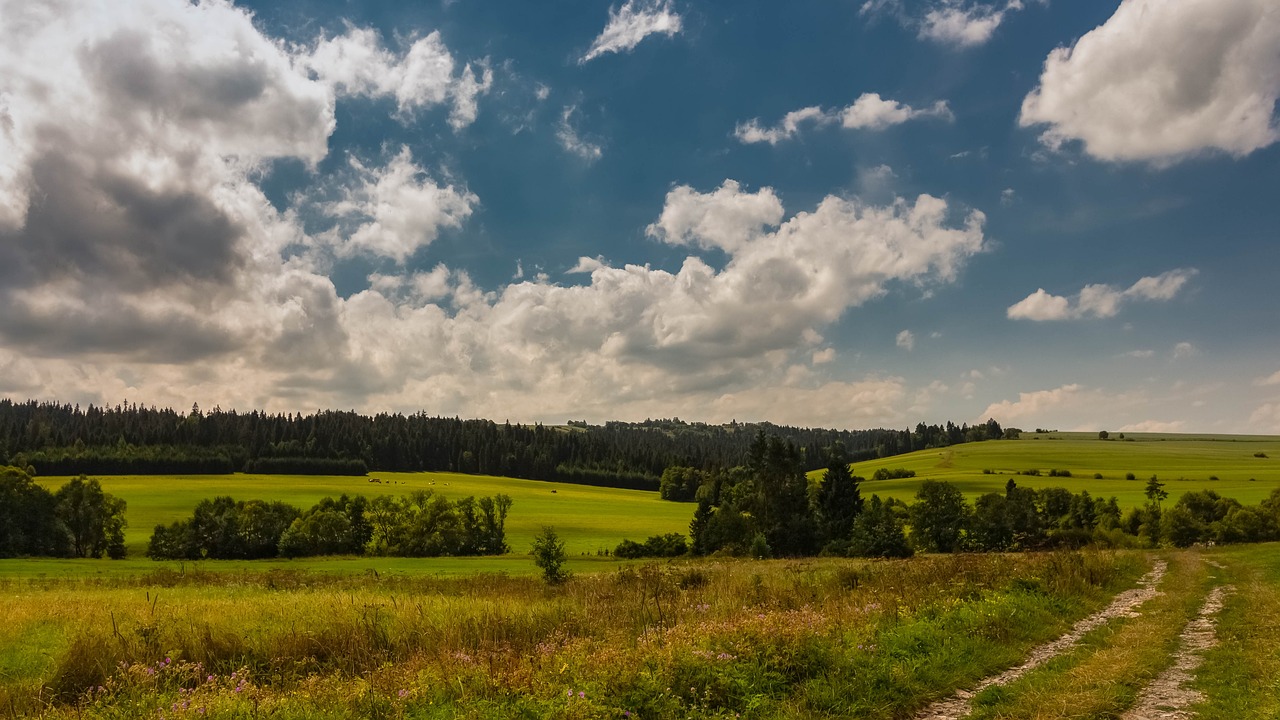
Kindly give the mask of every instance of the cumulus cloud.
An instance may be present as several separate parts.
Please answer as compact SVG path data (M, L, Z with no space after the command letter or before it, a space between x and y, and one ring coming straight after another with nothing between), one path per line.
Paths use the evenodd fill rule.
M872 17L887 15L894 16L903 27L916 32L919 38L960 49L975 47L987 43L1010 13L1024 9L1023 0L1009 0L1003 3L969 2L962 0L934 0L914 6L909 10L901 0L867 0L861 5L860 15Z
M1249 423L1250 431L1263 433L1280 434L1280 402L1268 402L1259 406L1251 413Z
M413 117L416 111L451 102L450 124L456 129L462 129L474 121L478 112L478 97L488 92L493 82L493 72L486 61L465 65L460 72L455 72L456 62L437 31L415 40L403 54L398 56L383 46L380 36L374 30L349 26L344 35L319 39L309 56L301 58L302 64L320 80L342 95L361 97L394 97L400 117L407 120Z
M682 30L682 17L673 11L670 0L629 0L619 8L609 10L609 22L579 61L580 65L609 53L629 52L645 38L653 34L663 34L671 38Z
M674 245L691 245L707 249L716 248L733 253L764 234L767 228L776 227L782 220L784 213L782 203L770 187L754 193L744 193L736 181L726 180L721 187L709 194L700 193L687 186L680 186L668 193L662 213L658 220L646 229L647 235Z
M340 255L367 253L401 263L437 237L441 228L458 228L471 214L479 198L469 191L456 189L451 185L441 186L427 176L424 170L413 162L412 153L404 146L384 168L368 168L354 156L348 161L355 177L344 181L341 198L321 205L320 212L341 222L328 236Z
M1264 378L1259 378L1255 380L1254 384L1260 386L1273 386L1280 385L1280 370Z
M771 127L762 126L758 118L736 125L734 136L743 144L766 143L773 145L796 136L804 124L817 127L838 124L847 129L881 130L916 119L931 118L952 121L954 117L945 101L938 101L926 108L915 108L891 99L884 99L877 93L863 93L851 106L827 111L815 105L787 113L778 125Z
M1186 423L1180 420L1174 421L1145 420L1138 422L1123 425L1117 428L1118 431L1123 432L1156 433L1178 433L1184 431Z
M1116 315L1124 303L1131 301L1167 301L1173 299L1198 271L1192 268L1169 271L1158 276L1143 277L1128 288L1123 290L1104 284L1085 285L1073 300L1066 297L1053 295L1041 288L1008 308L1006 314L1009 319L1040 321L1049 321L1079 319L1087 317L1108 318Z
M590 163L594 162L602 157L603 152L600 145L582 138L572 119L577 112L577 105L564 107L557 130L557 138L563 149Z
M1039 138L1049 148L1060 149L1066 142L1079 140L1087 154L1104 161L1141 161L1164 165L1212 150L1240 157L1276 142L1280 134L1274 111L1280 90L1280 17L1272 0L1125 0L1107 22L1080 38L1073 46L1054 49L1047 57L1039 84L1024 100L1018 122L1024 127L1048 125Z
M897 334L895 343L898 348L903 349L909 352L914 349L915 341L914 334L908 330L903 330Z
M1192 343L1184 341L1176 344L1173 351L1173 359L1181 359L1195 356L1199 354L1199 349Z
M968 6L957 3L947 2L926 12L921 21L919 32L921 38L960 48L968 48L984 44L989 41L1008 13L1024 8L1020 0L1012 0L1002 7L977 4Z
M541 273L489 291L444 264L425 270L396 267L446 229L464 225L480 201L459 182L432 178L408 151L391 149L384 162L356 159L283 212L255 184L272 158L292 158L313 166L326 156L336 94L377 81L356 71L320 77L313 48L294 48L261 33L247 13L226 3L140 0L117 6L33 2L7 5L0 29L0 95L5 102L3 195L7 214L0 238L0 383L5 391L78 402L118 402L123 396L182 407L191 403L284 410L342 407L536 419L635 417L676 413L718 419L749 417L844 426L898 422L910 392L902 378L818 378L809 366L835 357L820 349L823 330L855 309L900 287L952 283L970 258L985 249L982 215L928 195L876 204L834 196L790 215L770 188L747 191L732 180L705 192L679 185L655 212L650 237L688 255L673 269L583 259L573 284L560 285ZM379 258L362 291L340 293L326 273L350 254ZM334 218L338 226L315 232L312 216ZM715 268L699 255L716 252Z

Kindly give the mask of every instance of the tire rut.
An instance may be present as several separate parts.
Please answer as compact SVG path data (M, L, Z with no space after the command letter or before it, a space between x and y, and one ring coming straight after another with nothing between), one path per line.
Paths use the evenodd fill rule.
M972 700L975 695L989 687L1005 685L1014 681L1033 669L1075 647L1086 634L1116 618L1137 616L1136 608L1159 593L1156 589L1167 569L1167 562L1157 559L1150 571L1141 578L1137 587L1119 593L1106 608L1078 622L1065 634L1032 650L1028 657L1022 664L986 678L970 689L958 691L950 697L934 703L913 716L913 720L960 720L972 712Z
M1185 720L1194 716L1187 708L1204 700L1204 694L1189 687L1195 672L1203 661L1203 651L1217 644L1216 627L1217 614L1222 610L1225 597L1234 589L1230 586L1214 587L1207 597L1196 618L1187 624L1180 636L1179 648L1174 657L1174 663L1143 689L1133 707L1122 716L1122 720Z

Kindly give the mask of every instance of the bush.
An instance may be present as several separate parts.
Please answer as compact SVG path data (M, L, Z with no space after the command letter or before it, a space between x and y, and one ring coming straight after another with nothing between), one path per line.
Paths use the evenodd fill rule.
M542 570L544 580L549 584L556 585L564 582L570 577L570 573L564 568L567 558L564 543L551 526L544 526L539 535L535 537L532 548L532 554L535 565Z
M1094 479L1103 479L1103 477L1102 473L1098 472L1093 475Z
M873 479L878 481L892 479L904 479L916 477L916 471L902 468L889 469L887 468L880 468L873 474Z
M1136 480L1136 477L1134 473L1130 472L1125 474L1125 479L1128 480Z
M677 557L688 553L688 542L683 534L675 533L671 533L664 535L652 536L642 543L638 543L625 538L616 548L614 552L615 556L626 559L633 559L645 557Z

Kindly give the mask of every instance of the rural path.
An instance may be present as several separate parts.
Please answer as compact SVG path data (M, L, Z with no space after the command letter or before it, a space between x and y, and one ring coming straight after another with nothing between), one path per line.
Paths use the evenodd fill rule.
M1151 571L1140 578L1138 587L1119 593L1106 608L1078 622L1065 634L1032 650L1025 662L996 675L987 677L970 689L958 691L951 697L932 704L914 716L914 720L959 720L969 715L972 709L972 697L989 687L1007 685L1043 663L1069 650L1078 644L1086 634L1116 618L1136 616L1136 608L1159 593L1156 589L1167 569L1167 562L1157 559Z
M1180 636L1180 644L1172 666L1159 675L1141 692L1135 705L1122 716L1122 720L1185 720L1194 716L1186 708L1204 699L1203 694L1189 687L1195 672L1203 660L1202 652L1216 644L1216 617L1223 607L1224 597L1233 590L1230 586L1214 587L1207 597L1196 618L1187 625Z

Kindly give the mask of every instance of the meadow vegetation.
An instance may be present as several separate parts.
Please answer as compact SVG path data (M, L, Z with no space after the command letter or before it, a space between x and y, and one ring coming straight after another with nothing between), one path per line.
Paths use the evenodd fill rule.
M628 566L613 572L573 576L551 587L539 579L486 574L452 580L394 577L338 577L289 572L225 573L156 571L150 575L113 581L0 581L8 621L0 626L0 716L64 718L162 717L539 717L554 718L795 717L904 717L930 701L1015 662L1032 646L1056 636L1148 569L1141 554L1086 551L1037 554L936 556L903 561L723 561Z

